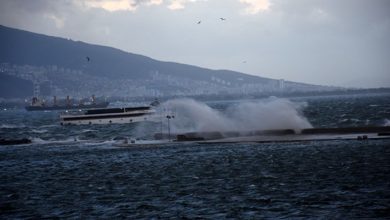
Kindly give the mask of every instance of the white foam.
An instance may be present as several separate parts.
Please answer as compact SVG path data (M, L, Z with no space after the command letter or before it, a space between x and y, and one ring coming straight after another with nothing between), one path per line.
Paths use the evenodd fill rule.
M31 132L35 133L39 133L40 134L48 132L48 130L44 129L32 129Z
M34 137L29 139L33 142L31 143L38 144L45 144L50 142L48 141L46 141L40 138Z
M293 129L298 131L305 128L311 128L312 126L309 122L300 112L307 104L305 103L293 102L287 99L282 99L273 97L262 101L247 101L239 103L230 107L223 113L212 108L203 103L190 99L177 99L168 101L162 105L167 109L171 109L176 118L170 120L171 132L189 132L193 131L197 132L220 131L241 131L256 130L279 129Z
M20 128L24 128L27 126L23 124L2 124L1 123L0 128L9 129Z
M84 129L80 132L82 133L95 132L98 130L88 129Z
M83 141L83 146L98 146L102 145L105 146L110 146L115 143L116 143L116 142L112 140L107 140L109 141Z
M62 144L77 143L84 142L77 139L79 138L75 137L70 137L66 139L62 140L44 140L40 138L36 137L31 137L33 138L30 138L33 144L41 144L39 145L46 144Z
M58 124L54 124L50 125L43 125L38 128L47 128L60 127L60 125Z

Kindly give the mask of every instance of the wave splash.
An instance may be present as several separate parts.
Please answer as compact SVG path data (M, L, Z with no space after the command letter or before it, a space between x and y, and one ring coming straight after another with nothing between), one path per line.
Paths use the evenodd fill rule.
M240 102L229 107L223 112L212 108L204 103L199 102L192 99L178 99L170 100L162 104L163 108L170 109L175 117L170 120L171 128L173 132L199 132L222 131L244 131L257 130L280 129L293 129L298 132L302 129L312 127L309 121L302 115L301 110L308 105L303 102L293 102L287 99L277 98L272 97L268 99L260 101L252 101Z

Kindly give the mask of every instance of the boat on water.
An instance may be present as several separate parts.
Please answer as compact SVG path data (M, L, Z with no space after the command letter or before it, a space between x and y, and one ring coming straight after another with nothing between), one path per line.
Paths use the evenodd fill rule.
M91 102L87 102L85 103L81 102L78 104L72 104L70 99L68 95L68 98L67 96L66 103L61 104L57 103L57 99L54 95L53 103L52 105L48 105L43 101L36 97L33 97L31 104L29 106L25 106L26 111L48 111L69 110L74 110L89 109L104 108L108 107L109 103L110 102L103 101L105 102L96 102L96 100L94 96L92 96L92 100Z
M157 114L156 108L158 104L156 101L148 106L116 108L91 109L83 111L79 111L67 112L60 114L60 125L80 125L103 124L119 124L141 122L149 121L150 122L158 122L162 120L160 114Z

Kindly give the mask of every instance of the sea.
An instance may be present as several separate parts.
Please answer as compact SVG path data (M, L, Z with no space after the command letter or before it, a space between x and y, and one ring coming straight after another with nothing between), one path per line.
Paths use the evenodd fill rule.
M0 138L5 139L27 138L32 140L32 144L0 146L0 219L109 219L262 219L390 219L390 140L338 140L277 143L257 143L211 144L166 142L159 144L121 147L116 144L126 138L133 138L140 142L152 139L154 133L163 130L163 126L155 123L108 125L62 126L59 122L59 112L28 112L23 109L1 109L0 114ZM390 126L390 94L371 94L365 95L298 97L288 99L292 103L299 103L296 112L314 127ZM230 100L226 101L208 101L201 104L217 112L224 112L231 106L248 100ZM260 100L249 100L254 103ZM256 121L257 117L249 120Z

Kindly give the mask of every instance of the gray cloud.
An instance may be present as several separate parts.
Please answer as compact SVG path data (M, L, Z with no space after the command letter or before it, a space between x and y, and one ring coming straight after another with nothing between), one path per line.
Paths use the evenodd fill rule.
M142 4L136 11L122 11L110 12L102 9L81 7L79 3L71 0L50 1L46 0L29 1L25 0L15 0L11 1L0 1L0 24L46 34L65 37L97 44L102 44L164 60L174 61L220 69L231 69L273 78L277 78L321 84L366 87L379 86L390 86L390 65L387 60L390 55L390 12L390 0L342 0L297 0L293 1L271 0L269 10L251 14L244 13L247 6L236 0L218 0L200 1L195 4L186 4L185 10L172 11L167 9L168 1L160 5L147 6L148 0L140 0L134 1L136 5ZM227 21L221 22L218 17L226 17ZM195 23L202 19L201 26Z

